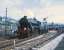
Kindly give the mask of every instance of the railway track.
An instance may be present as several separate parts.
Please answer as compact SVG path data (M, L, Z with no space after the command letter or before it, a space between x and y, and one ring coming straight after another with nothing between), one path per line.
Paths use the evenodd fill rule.
M38 37L32 39L24 42L22 43L17 44L16 47L20 47L21 45L22 49L24 47L31 47L29 46L34 47L35 47L42 44L47 41L52 39L61 34L56 34L54 35L49 37L48 35L42 35Z
M0 41L0 49L3 48L7 48L5 47L12 46L14 44L14 40L16 41L16 44L22 42L30 39L38 36L39 35L34 35L36 36L32 36L24 39L15 39L7 40Z
M16 47L20 47L21 45L22 48L27 46L30 47L31 46L32 47L37 46L50 39L52 39L52 38L57 36L61 34L58 33L56 33L53 35L49 34L45 35L46 34L42 35L39 36L26 41L22 40L16 40ZM13 40L9 40L9 41L2 42L1 41L0 46L1 44L0 49L8 47L11 48L13 48Z

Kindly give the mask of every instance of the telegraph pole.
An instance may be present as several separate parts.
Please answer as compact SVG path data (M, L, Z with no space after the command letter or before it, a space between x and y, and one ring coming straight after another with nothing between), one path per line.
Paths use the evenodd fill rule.
M6 19L7 17L7 7L6 9Z
M7 9L6 7L6 11L5 20L5 36L7 33Z

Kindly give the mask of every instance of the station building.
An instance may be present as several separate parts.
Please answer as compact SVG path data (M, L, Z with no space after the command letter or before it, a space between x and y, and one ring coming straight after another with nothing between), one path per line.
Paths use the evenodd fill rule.
M0 16L0 36L13 36L13 32L17 30L17 21L11 18L7 17L8 18Z

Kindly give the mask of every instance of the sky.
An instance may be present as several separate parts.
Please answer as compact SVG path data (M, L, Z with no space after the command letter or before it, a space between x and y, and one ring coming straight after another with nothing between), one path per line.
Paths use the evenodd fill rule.
M41 21L44 19L42 18L47 18L47 21L50 22L63 23L64 23L64 0L0 0L0 16L6 16L6 7L8 11L7 13L9 18L10 17L13 18L17 20L18 20L25 15L26 15L30 18L36 17L36 18Z

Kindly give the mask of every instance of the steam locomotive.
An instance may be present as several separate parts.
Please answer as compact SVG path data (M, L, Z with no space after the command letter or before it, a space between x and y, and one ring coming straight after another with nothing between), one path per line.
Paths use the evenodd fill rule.
M17 37L20 38L25 38L31 36L32 36L33 33L38 34L36 32L40 33L40 22L34 19L28 19L28 24L29 22L28 27L24 26L23 24L23 27L21 23L19 23L19 24L17 32ZM21 20L20 22L22 22ZM21 26L22 26L22 27L21 28Z

